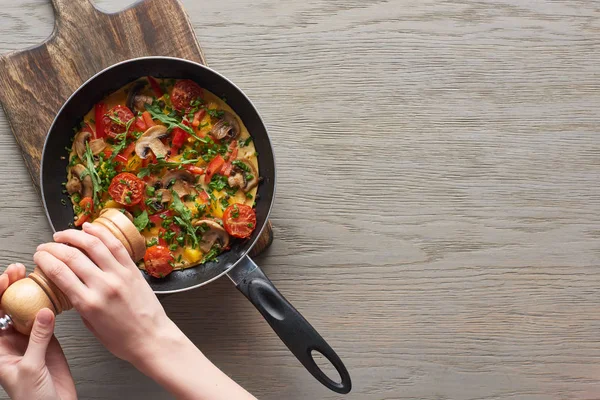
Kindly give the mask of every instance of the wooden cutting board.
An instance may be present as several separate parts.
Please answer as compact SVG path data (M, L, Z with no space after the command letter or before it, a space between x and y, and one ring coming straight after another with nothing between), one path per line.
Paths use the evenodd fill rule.
M120 12L109 14L100 11L88 0L52 0L55 16L55 27L51 36L39 46L0 56L0 100L35 186L39 193L40 163L45 136L57 112L69 96L84 82L96 73L111 65L124 60L144 56L157 55L179 57L206 64L204 56L187 15L178 0L143 0ZM273 239L270 223L252 252L257 255L269 246Z

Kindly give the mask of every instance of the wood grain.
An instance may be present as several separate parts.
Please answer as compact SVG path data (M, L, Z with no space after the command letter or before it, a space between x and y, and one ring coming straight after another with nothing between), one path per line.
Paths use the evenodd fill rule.
M276 238L271 247L258 261L276 285L334 347L352 373L354 388L348 399L372 400L407 399L600 399L600 296L600 191L599 122L600 9L597 2L569 0L393 1L320 0L197 2L183 1L210 65L236 82L255 102L271 132L278 164L277 200L272 214ZM195 291L162 300L170 315L213 361L261 399L341 399L318 385L285 348L248 302L224 279ZM96 342L73 312L62 316L58 329L82 399L167 399L168 395L128 365L115 359ZM38 243L51 237L4 116L0 119L0 262L28 261ZM51 10L43 0L0 1L0 52L41 42L52 30ZM103 0L98 6L115 11L126 5L122 2Z
M82 83L101 70L120 61L142 56L159 55L178 57L206 64L202 51L181 3L176 0L146 0L135 4L122 11L106 13L99 10L88 0L52 0L55 19L54 30L48 39L30 48L0 56L0 100L35 186L39 190L40 165L45 137L56 114L65 101ZM272 230L269 222L266 229L253 248L251 254L258 255L272 243ZM31 111L31 104L36 104L36 112Z

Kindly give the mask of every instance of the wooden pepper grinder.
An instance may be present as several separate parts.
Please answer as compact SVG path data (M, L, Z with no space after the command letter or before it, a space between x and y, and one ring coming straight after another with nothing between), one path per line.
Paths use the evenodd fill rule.
M7 330L12 326L19 332L26 335L30 334L35 317L40 309L47 308L51 310L57 315L64 311L72 309L72 305L66 295L47 278L37 265L34 270L27 278L20 280L9 286L1 298L0 306L6 315L0 318L0 330ZM136 262L143 258L146 249L145 240L129 218L123 213L115 209L105 209L93 223L107 228L125 247L132 259Z

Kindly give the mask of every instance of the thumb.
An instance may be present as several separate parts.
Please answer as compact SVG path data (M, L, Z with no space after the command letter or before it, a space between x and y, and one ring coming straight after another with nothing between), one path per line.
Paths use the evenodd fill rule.
M47 347L53 335L55 317L52 311L47 308L44 308L38 312L31 332L27 349L24 355L23 359L33 363L39 363L44 364Z

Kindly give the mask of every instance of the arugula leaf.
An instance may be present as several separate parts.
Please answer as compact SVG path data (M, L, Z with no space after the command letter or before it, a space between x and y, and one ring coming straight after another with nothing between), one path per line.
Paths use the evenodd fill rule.
M193 244L193 248L198 246L198 239L196 233L196 229L193 225L191 221L192 217L191 211L186 207L175 192L172 192L173 201L172 202L172 208L180 215L173 217L174 221L185 230L192 240Z
M141 231L145 229L149 222L148 212L145 209L141 214L134 218L134 224L138 230L139 231Z
M183 165L189 164L193 164L198 163L199 159L182 160L178 162L174 161L167 161L163 158L157 158L157 162L154 164L150 164L146 167L140 169L137 175L140 179L150 175L151 173L160 171L164 168L173 169L179 169L183 167Z
M169 131L176 127L181 128L197 140L202 141L204 140L195 135L194 130L190 127L184 124L176 118L174 113L165 114L158 104L145 104L145 109L151 114L152 118L158 120L167 126L167 130Z
M87 175L90 175L92 181L93 187L93 200L95 205L99 205L98 195L102 189L101 180L95 167L94 162L93 153L89 145L89 141L86 144L86 150L84 156L86 163L86 169Z

